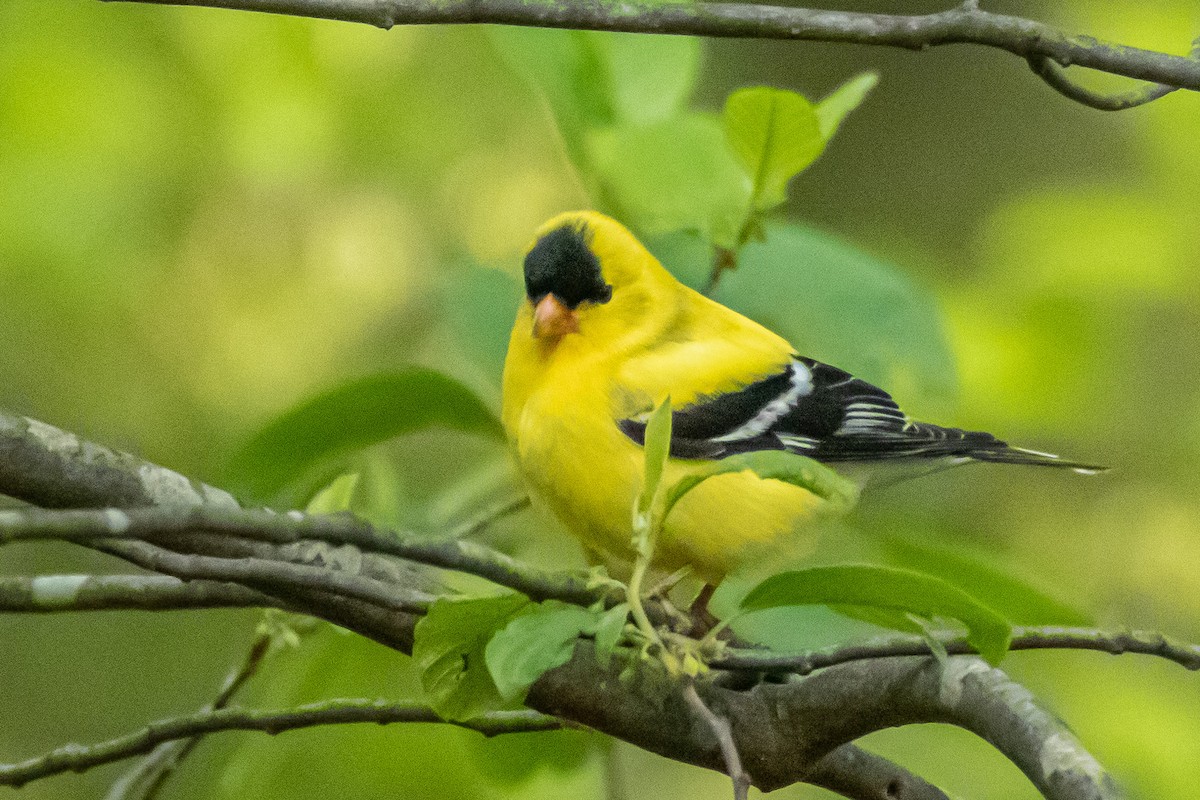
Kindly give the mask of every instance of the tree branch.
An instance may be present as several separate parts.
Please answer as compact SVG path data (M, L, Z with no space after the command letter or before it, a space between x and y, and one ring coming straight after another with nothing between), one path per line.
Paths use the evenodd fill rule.
M1084 798L1088 800L1115 800L1123 795L1102 766L1092 757L1066 725L1040 706L1030 692L978 658L947 659L937 683L938 702L947 712L950 721L978 734L1003 753L1023 772L1046 798Z
M0 613L53 613L71 611L112 610L144 610L155 611L216 608L252 607L286 607L279 600L234 583L200 580L185 582L175 577L156 575L47 575L34 577L0 577Z
M1172 661L1192 671L1200 670L1200 646L1178 642L1159 633L1146 631L1105 631L1087 628L1052 627L1021 627L1014 629L1010 650L1064 649L1091 650L1117 655L1128 653L1158 656ZM729 651L727 655L710 663L712 667L722 669L749 669L806 675L823 668L856 661L906 656L933 655L928 642L920 637L897 636L795 654L786 654L748 650ZM949 655L972 655L978 652L962 637L946 636L939 639Z
M720 747L726 771L732 782L734 800L747 800L752 777L745 772L728 721L718 716L706 705L697 692L693 680L688 680L683 691L683 697L696 715L701 718L714 734Z
M921 778L899 767L886 759L852 745L843 745L818 761L804 779L808 783L856 800L951 800L944 792Z
M310 541L315 545L348 545L360 551L402 558L408 561L469 573L522 592L535 599L554 598L586 606L606 597L610 590L589 586L586 578L575 574L536 569L477 543L394 532L382 533L366 522L350 515L307 515L295 510L282 515L271 511L220 507L192 506L185 509L159 507L125 510L113 508L93 511L71 510L48 511L37 509L0 512L0 545L18 541L55 540L82 543L108 542L121 540L166 541L197 532L210 532L281 545ZM205 577L196 573L187 577Z
M939 13L909 16L719 2L664 3L647 0L609 3L598 0L533 2L517 0L131 0L144 3L223 8L363 23L387 29L395 25L430 24L492 24L702 36L836 42L921 50L945 44L969 43L1001 49L1041 65L1046 60L1065 67L1072 65L1200 92L1200 60L1101 41L1089 36L1070 34L1037 21L983 11L975 1Z
M151 753L118 779L109 790L105 800L152 800L170 776L202 740L203 735L197 735L162 743L155 747ZM244 685L256 674L272 646L272 637L270 633L260 631L252 643L241 665L229 674L213 701L204 707L201 712L210 712L227 708Z
M712 712L728 721L745 770L762 791L770 791L798 781L813 782L830 754L870 732L916 723L943 722L958 725L984 738L1021 769L1048 800L1111 800L1119 795L1104 772L1064 725L1044 710L1028 692L976 658L951 658L944 669L934 658L885 658L842 664L784 684L763 683L743 692L697 682L696 689ZM544 675L529 691L527 705L606 732L621 729L620 738L666 757L723 772L725 765L722 749L707 727L694 724L694 713L682 694L680 684L644 662L635 682L619 683L620 664L598 674L589 643L580 643L571 662ZM839 755L841 767L854 762L847 751ZM931 791L917 797L936 797Z
M900 768L847 744L877 729L918 722L945 721L971 728L992 741L1016 764L1037 764L1042 744L1035 734L1056 735L1059 729L1043 726L1036 705L1015 710L1004 731L993 730L988 721L999 714L971 714L962 704L983 703L992 688L981 687L975 673L963 676L964 688L952 708L939 698L940 671L933 659L922 657L876 659L836 665L782 685L762 684L743 692L706 681L695 685L705 704L729 723L732 738L755 785L767 790L801 781L817 783L856 798L882 798L898 786L913 800L945 796ZM683 694L684 686L648 664L641 664L633 681L620 681L621 659L600 667L589 641L580 640L569 663L542 676L529 691L526 705L543 713L583 724L679 761L725 772L721 749L707 726L699 725ZM126 500L145 507L160 499L176 499L174 514L185 517L203 501L202 490L181 476L185 490L164 492L159 482L126 481L119 473L128 469L133 475L174 474L127 456L94 457L98 449L61 432L46 435L40 423L5 424L0 414L0 491L30 501L51 500L61 507L66 496L95 506L112 504L104 487L125 493ZM399 568L408 563L335 543L307 540L279 544L207 529L199 533L177 533L152 543L130 539L101 538L90 544L138 562L176 570L169 557L203 556L206 578L231 569L247 558L293 566L325 565L324 572L368 575L380 585L440 592L431 581L415 584L422 574ZM291 575L238 575L250 588L304 613L323 618L402 652L410 652L417 615L341 594L326 583L280 580ZM316 536L346 523L338 518L311 518L300 515L289 520ZM1054 800L1104 797L1052 783L1047 796ZM1058 737L1055 752L1079 756L1078 763L1091 763L1073 739ZM27 474L5 463L5 447L26 457ZM269 531L282 516L263 512L248 512ZM106 518L110 537L116 515L91 511L91 518ZM231 498L214 511L234 515ZM131 525L137 514L153 514L130 508L126 512ZM1037 721L1022 727L1022 713ZM174 552L165 547L189 549L189 554Z
M161 744L211 733L232 730L259 731L274 735L291 730L322 725L366 723L385 724L412 722L455 724L490 736L508 733L553 730L562 727L562 723L554 718L528 711L492 712L475 719L461 722L450 722L439 717L428 706L393 702L387 700L335 699L283 710L258 710L238 708L207 709L189 716L164 719L132 733L89 746L71 744L34 758L14 764L0 765L0 785L19 787L31 781L69 771L80 772L105 764L149 753Z
M1067 97L1097 110L1112 111L1125 110L1149 103L1175 91L1180 87L1162 83L1146 83L1128 91L1115 94L1106 94L1093 91L1072 81L1063 67L1046 56L1038 55L1028 58L1029 67L1052 88ZM1189 58L1200 61L1200 37L1193 42Z
M152 546L134 549L108 548L121 557L146 569L186 580L200 579L229 581L244 584L268 593L276 591L288 592L298 588L323 591L351 599L357 599L390 610L421 614L433 597L413 589L327 567L318 567L261 558L235 558L179 553Z

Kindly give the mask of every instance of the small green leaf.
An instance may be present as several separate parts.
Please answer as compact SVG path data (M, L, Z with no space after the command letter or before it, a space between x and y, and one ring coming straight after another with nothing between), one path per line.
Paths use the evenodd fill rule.
M566 663L570 659L579 634L594 629L598 617L588 609L551 600L533 608L530 612L514 618L487 643L485 650L486 664L500 696L506 701L523 697L526 690L545 672Z
M586 31L490 26L486 33L504 62L519 76L546 99L573 160L585 174L591 171L580 146L586 131L603 126L628 123L643 125L665 120L679 112L692 90L699 63L701 43L689 37L668 37Z
M1059 600L1003 567L1000 557L994 554L972 553L924 544L895 536L883 537L881 543L887 560L896 566L919 571L971 588L972 595L1004 615L1014 625L1037 626L1086 626L1094 624L1094 620L1087 614Z
M638 499L637 512L644 515L650 513L660 485L666 462L669 456L672 422L672 405L668 396L653 412L647 424L644 439L644 474L642 488Z
M559 779L553 785L579 778L586 770L606 742L590 730L560 730L507 736L465 736L462 743L473 758L473 766L487 780L486 791L449 795L462 797L523 798L539 795L529 789L529 781L537 776L543 780L551 776ZM426 791L422 796L429 797L445 796L445 789L442 793Z
M614 114L608 93L596 89L605 85L605 70L599 54L592 45L586 32L529 28L510 26L489 26L484 30L501 58L513 73L544 97L573 158L578 155L583 131L590 127L614 122Z
M821 135L826 142L833 137L845 116L860 105L868 93L879 81L878 73L867 72L850 79L820 101L815 108Z
M349 510L355 492L359 482L359 473L347 473L338 477L312 497L305 509L307 514L331 514Z
M998 664L1007 651L1011 636L1011 627L1005 618L960 589L936 577L912 571L868 565L837 565L784 572L766 579L748 593L741 603L741 609L748 612L783 606L823 604L834 607L844 605L914 614L926 618L943 617L955 619L967 625L969 641L989 663Z
M405 487L405 480L391 454L377 450L368 450L351 461L360 479L357 485L351 510L358 516L383 529L396 530L405 527L409 520L410 504Z
M759 212L781 204L786 198L786 187L789 180L812 163L821 153L825 145L816 111L808 100L797 93L768 87L754 87L736 91L727 99L724 111L724 125L728 141L744 168L752 183L752 207Z
M858 490L854 484L831 469L807 457L782 450L771 450L737 454L705 465L680 480L667 491L663 514L663 520L677 502L707 479L722 474L750 471L763 478L778 480L807 489L839 509L849 509L857 500Z
M931 653L938 662L940 666L944 668L949 658L948 652L941 640L937 637L936 632L932 627L929 620L920 616L911 613L907 615L908 620L919 628L920 634L930 649Z
M838 604L827 607L843 616L881 627L921 636L926 636L926 628L916 621L920 618L910 612L887 608Z
M625 124L591 130L586 141L588 171L598 184L597 195L609 211L618 214L644 236L685 229L696 230L719 245L733 246L750 198L750 184L730 150L718 119L711 114L686 113L648 125Z
M533 607L524 595L508 594L495 597L463 599L439 599L431 605L426 615L416 623L413 657L421 670L421 681L432 707L445 719L462 720L505 705L486 665L485 648L492 637L516 616Z
M669 118L680 112L692 92L700 61L701 40L695 37L593 32L588 35L602 55L608 78L608 86L615 117L619 120L640 125L652 124Z
M502 439L503 433L499 421L474 392L453 378L425 368L413 367L401 372L376 375L353 381L311 398L279 416L254 436L235 457L229 467L229 482L253 498L265 501L319 463L415 430L439 426Z
M630 609L628 603L620 603L602 614L596 625L594 635L595 648L597 659L601 666L607 668L620 641L626 625Z

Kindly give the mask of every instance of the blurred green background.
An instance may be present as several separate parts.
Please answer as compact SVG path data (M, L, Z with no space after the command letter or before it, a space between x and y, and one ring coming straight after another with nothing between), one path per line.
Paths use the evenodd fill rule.
M349 379L417 362L449 372L496 404L505 333L515 308L520 254L536 225L556 212L593 203L547 106L502 53L503 37L481 28L375 28L238 13L66 0L5 0L0 14L0 405L219 484L230 456L259 426L305 397ZM1020 577L1105 625L1148 628L1200 642L1200 378L1200 202L1200 96L1181 92L1136 111L1104 115L1059 98L1010 55L965 46L912 54L828 44L704 42L692 105L717 112L733 88L764 83L819 97L868 68L882 80L816 164L795 180L783 217L820 228L892 264L937 305L955 369L900 374L890 388L913 415L991 431L1019 443L1117 467L1099 479L984 466L926 479L868 497L849 527L953 548ZM632 800L726 796L727 780L579 733L493 740L429 726L369 727L263 736L233 733L207 742L163 796L208 797L604 797L616 778ZM205 703L250 641L257 613L0 617L0 761L14 761L68 741L90 742ZM1200 678L1155 659L1069 653L1011 655L1004 667L1047 701L1136 798L1190 798L1200 778ZM389 522L432 527L455 515L503 456L497 446L463 435L424 432L373 452ZM406 658L327 629L270 662L247 702L278 704L340 695L403 696L417 690ZM1031 786L985 744L960 731L927 726L874 735L865 741L961 797L1033 798ZM986 4L1124 43L1182 53L1200 29L1200 16L1189 2L1084 2ZM67 547L11 546L0 552L3 573L121 570L120 565ZM575 545L544 536L535 547L522 537L542 521L524 515L492 534L490 542L563 567L581 564ZM21 791L28 799L100 797L121 767L34 783ZM774 296L775 311L803 330L804 288L784 285ZM792 787L777 796L816 799L823 791ZM887 10L928 12L930 5L904 1ZM755 282L750 262L736 279Z

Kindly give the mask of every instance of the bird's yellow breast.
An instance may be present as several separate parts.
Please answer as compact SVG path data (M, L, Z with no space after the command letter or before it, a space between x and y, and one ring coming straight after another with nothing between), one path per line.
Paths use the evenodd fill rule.
M666 339L639 352L609 353L591 347L584 334L572 334L551 345L532 338L530 313L524 307L512 332L504 382L504 422L519 466L533 491L586 546L624 560L631 560L632 507L642 482L644 451L618 428L617 421L649 411L669 395L677 406L749 383L778 370L791 354L787 344L770 333L748 348L735 337L695 339L685 312ZM817 512L823 501L805 490L745 472L711 478L684 498L666 519L654 566L670 571L689 565L699 577L715 584L747 558L769 548L799 555L807 548L795 530ZM698 462L671 458L665 476L668 486L699 467Z

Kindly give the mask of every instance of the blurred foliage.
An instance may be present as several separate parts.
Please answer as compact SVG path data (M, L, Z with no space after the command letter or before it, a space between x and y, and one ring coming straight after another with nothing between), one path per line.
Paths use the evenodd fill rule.
M503 434L498 418L472 393L460 383L434 370L411 368L400 372L378 374L350 382L309 399L273 420L234 455L226 485L261 503L275 501L281 488L304 477L317 464L417 430L435 426L500 438ZM284 500L283 505L293 507L297 503Z
M818 561L874 560L954 578L1016 622L1080 616L1200 639L1200 494L1193 476L1200 449L1200 205L1200 97L1179 93L1137 111L1107 116L1071 105L1034 81L1016 60L968 47L914 56L855 48L519 30L419 28L391 30L198 9L8 0L0 15L0 404L218 483L237 450L279 415L323 391L417 363L446 373L496 408L500 364L519 291L519 254L537 225L557 211L592 205L620 213L686 281L702 285L712 262L707 239L738 234L751 188L727 145L719 111L735 88L770 85L828 98L849 77L872 69L883 81L796 180L763 242L749 241L715 296L787 335L804 351L884 384L915 415L992 430L1009 440L1119 467L1098 480L977 466L867 496L843 536L828 537ZM166 797L302 796L601 797L614 762L631 798L724 794L727 781L576 732L497 738L428 726L370 726L261 737L235 734L206 741ZM0 620L0 705L14 722L0 731L0 757L7 762L68 741L92 741L207 702L252 637L257 614L120 615ZM1076 653L1010 655L1004 667L1049 702L1137 798L1187 798L1200 778L1200 682L1172 665ZM502 445L485 437L437 428L314 462L293 492L302 497L345 471L359 476L351 505L387 525L445 526L506 485ZM421 697L419 674L409 659L328 627L269 662L245 702L273 706L341 695ZM926 726L873 735L866 742L963 797L1033 797L1017 771L963 733ZM1197 32L1193 3L1010 3L994 6L1134 45L1183 52ZM488 542L545 566L580 565L579 548L541 518L526 513L485 533ZM793 646L820 644L867 629L819 608L806 614L761 611L754 625ZM111 562L64 547L12 547L0 553L4 572L112 570ZM29 785L26 798L99 796L118 772L114 768ZM828 796L799 787L781 797Z

